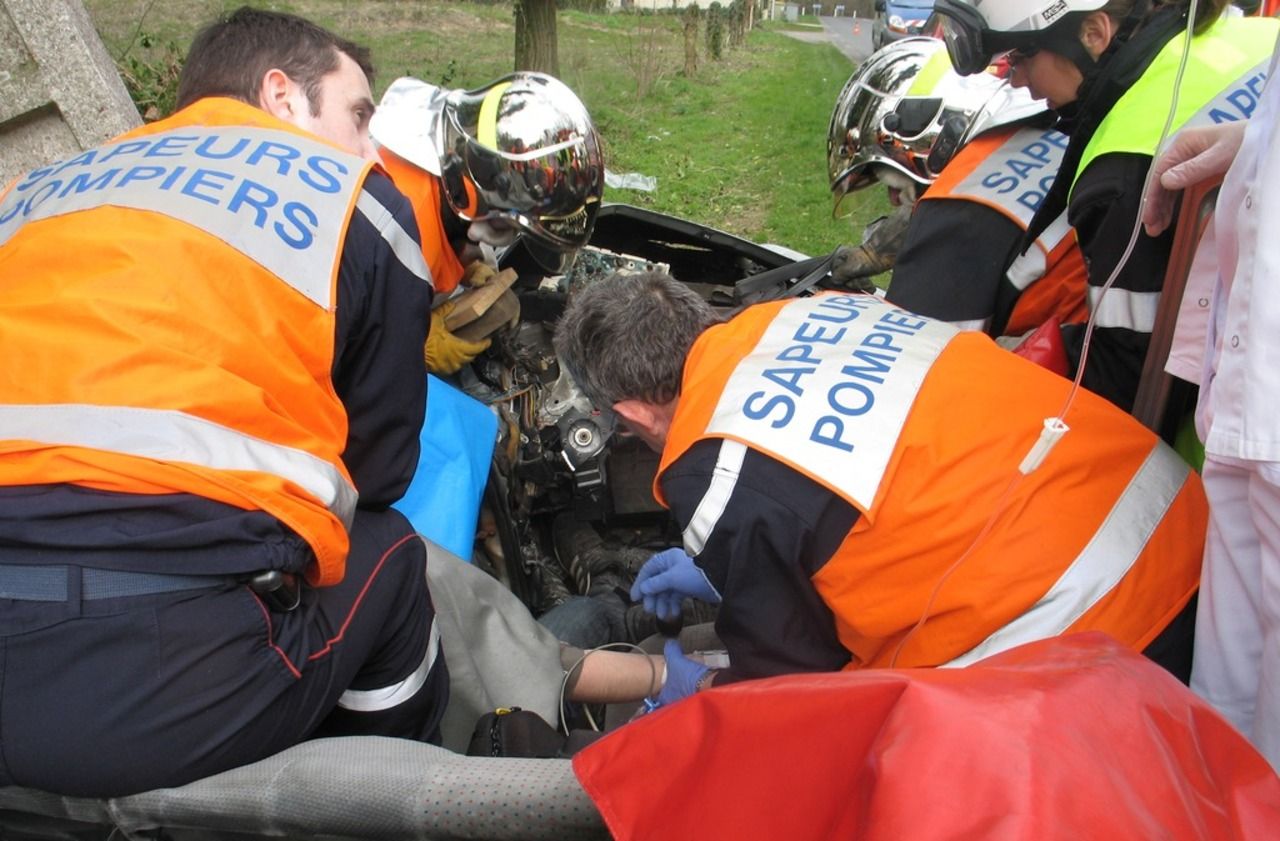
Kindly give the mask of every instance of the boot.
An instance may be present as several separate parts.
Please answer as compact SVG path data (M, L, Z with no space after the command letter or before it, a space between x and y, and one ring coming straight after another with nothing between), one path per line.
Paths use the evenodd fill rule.
M578 594L588 594L592 569L603 545L603 540L593 526L576 518L571 512L562 512L554 518L552 525L552 544L560 564L568 573Z

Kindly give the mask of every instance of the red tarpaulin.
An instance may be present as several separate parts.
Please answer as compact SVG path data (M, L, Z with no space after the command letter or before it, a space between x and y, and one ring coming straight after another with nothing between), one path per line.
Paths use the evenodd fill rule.
M874 670L779 677L713 689L643 717L582 750L573 760L576 773L617 839L942 839L1268 839L1280 839L1280 780L1262 757L1224 719L1161 668L1098 632L1030 643L963 669Z

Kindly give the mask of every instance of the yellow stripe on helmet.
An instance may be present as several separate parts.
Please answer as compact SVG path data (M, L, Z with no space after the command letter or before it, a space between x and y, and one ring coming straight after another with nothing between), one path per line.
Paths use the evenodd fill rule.
M498 150L497 137L497 121L499 104L503 95L511 86L512 82L508 81L497 84L486 94L481 106L477 129L477 140L481 145L494 150Z
M931 56L917 74L905 96L930 96L940 81L951 68L951 63L946 49L939 49Z

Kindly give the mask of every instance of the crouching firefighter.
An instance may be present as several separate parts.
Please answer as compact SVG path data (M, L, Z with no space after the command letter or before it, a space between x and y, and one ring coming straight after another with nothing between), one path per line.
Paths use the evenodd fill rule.
M196 35L179 84L177 114L19 178L0 197L0 382L0 633L3 637L0 782L78 796L114 796L183 783L263 758L312 736L367 733L434 741L448 689L425 573L425 547L401 514L389 509L413 477L424 402L423 350L432 293L408 202L377 169L366 126L372 110L368 51L292 15L242 9Z
M601 140L584 104L565 84L546 74L519 71L474 90L446 90L408 76L392 81L369 127L385 168L413 206L424 253L438 297L424 353L429 370L439 375L453 374L487 348L490 340L470 341L450 332L446 321L456 302L447 298L461 287L479 287L491 280L496 270L484 261L482 246L505 248L518 242L546 272L562 275L580 248L589 242L605 185Z
M1039 447L1046 421L1061 412L1072 383L1000 349L985 335L912 314L869 294L829 294L751 306L725 324L699 295L662 273L608 279L573 296L557 330L557 348L584 391L662 454L654 490L682 528L684 551L658 554L640 572L634 592L660 615L685 597L722 601L715 628L729 651L730 667L686 682L697 689L728 681L796 672L883 667L960 666L1035 639L1086 630L1102 630L1186 678L1207 511L1200 480L1174 452L1134 420L1097 396L1079 390L1064 420L1071 430Z
M1047 127L1052 120L1043 102L991 72L962 76L953 70L944 44L936 38L906 38L883 48L860 66L839 95L829 126L828 157L832 191L838 212L851 194L881 181L889 188L890 201L906 208L899 240L887 265L873 267L894 272L884 297L905 309L998 337L1019 337L1045 323L1075 323L1086 318L1086 268L1064 214L1023 253L1019 245L1034 212L1057 171L1067 138Z

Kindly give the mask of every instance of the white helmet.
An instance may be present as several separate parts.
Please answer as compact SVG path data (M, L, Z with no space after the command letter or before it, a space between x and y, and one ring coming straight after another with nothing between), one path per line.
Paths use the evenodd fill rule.
M954 68L965 75L978 73L990 65L995 57L1014 49L1049 47L1063 54L1075 51L1070 48L1075 32L1050 31L1074 14L1101 10L1108 0L936 0L934 7ZM1056 49L1050 36L1058 36Z
M1045 102L1032 99L1026 89L1014 88L1007 81L988 73L965 78L952 70L944 44L935 38L913 37L891 43L869 57L846 82L833 111L828 134L828 170L838 216L845 196L878 181L874 164L891 168L928 187L963 143L987 129L1046 111Z

